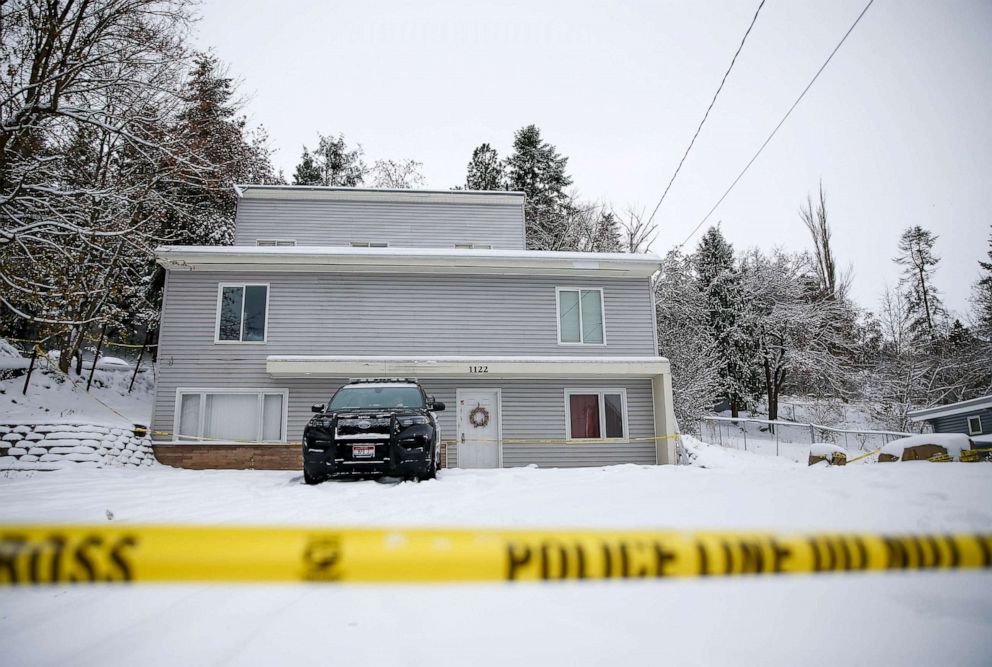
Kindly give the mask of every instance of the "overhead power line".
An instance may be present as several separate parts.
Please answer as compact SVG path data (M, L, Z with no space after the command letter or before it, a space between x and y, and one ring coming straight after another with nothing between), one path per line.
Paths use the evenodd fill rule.
M706 222L749 169L804 97L858 24L875 0L869 0L865 6L809 82L757 151L733 181L716 203L677 248L683 247Z
M751 31L766 0L761 0L747 29L713 97L689 144L648 220L649 225L654 218L680 171L715 103Z

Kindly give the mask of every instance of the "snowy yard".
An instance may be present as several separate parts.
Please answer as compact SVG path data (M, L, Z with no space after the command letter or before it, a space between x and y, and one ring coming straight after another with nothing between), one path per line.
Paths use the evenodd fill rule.
M992 653L992 573L954 572L513 585L374 586L292 585L217 586L200 584L50 588L0 591L0 639L7 664L339 663L464 664L615 664L637 660L642 663L833 664L852 662L988 664ZM909 463L807 468L782 460L703 446L693 468L622 466L598 469L443 471L436 482L395 484L351 482L305 487L295 472L176 470L160 466L137 469L77 469L0 478L0 521L97 522L130 522L561 527L755 528L782 530L988 531L992 529L992 465Z

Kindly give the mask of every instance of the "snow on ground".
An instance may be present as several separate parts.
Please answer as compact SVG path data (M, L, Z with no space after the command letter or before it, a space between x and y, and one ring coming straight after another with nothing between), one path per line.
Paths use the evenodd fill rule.
M20 422L34 424L43 423L86 422L111 426L130 426L137 423L147 425L150 421L154 389L151 364L146 362L136 379L133 391L128 393L133 368L123 367L112 358L104 358L98 363L90 391L85 390L90 371L85 368L81 376L70 370L71 381L47 366L47 362L41 361L33 373L28 386L27 394L23 394L25 379L23 375L7 379L0 378L0 422L8 423Z
M803 576L693 580L471 585L210 585L202 584L44 588L0 591L0 639L6 664L389 664L436 665L673 663L678 664L988 664L992 655L992 572L950 572ZM583 469L444 470L437 480L422 483L332 482L309 488L294 471L188 471L159 466L142 469L68 470L0 478L0 521L105 522L110 509L116 522L558 527L717 528L796 530L992 531L992 465L918 462L837 467L807 467L787 461L690 442L696 465L683 467L625 466Z

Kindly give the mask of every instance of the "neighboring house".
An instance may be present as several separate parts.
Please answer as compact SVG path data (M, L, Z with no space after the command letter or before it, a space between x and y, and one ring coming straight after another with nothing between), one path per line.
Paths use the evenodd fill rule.
M983 397L941 406L912 411L907 414L913 422L927 422L936 433L961 433L971 436L988 435L992 434L992 396Z
M675 430L669 363L657 353L652 277L661 264L658 256L526 251L522 193L509 192L378 190L284 186L241 186L239 193L234 247L159 247L156 260L167 270L159 342L157 386L153 418L156 456L164 463L189 467L299 467L299 440L313 404L326 403L337 387L354 377L414 377L449 409L439 414L448 467L551 466L594 466L619 463L673 463Z

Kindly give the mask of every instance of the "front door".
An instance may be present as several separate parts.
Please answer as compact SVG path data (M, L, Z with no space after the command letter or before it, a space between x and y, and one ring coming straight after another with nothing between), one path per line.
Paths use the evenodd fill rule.
M458 407L458 429L457 466L461 468L496 468L500 466L500 389L458 389L456 396Z

